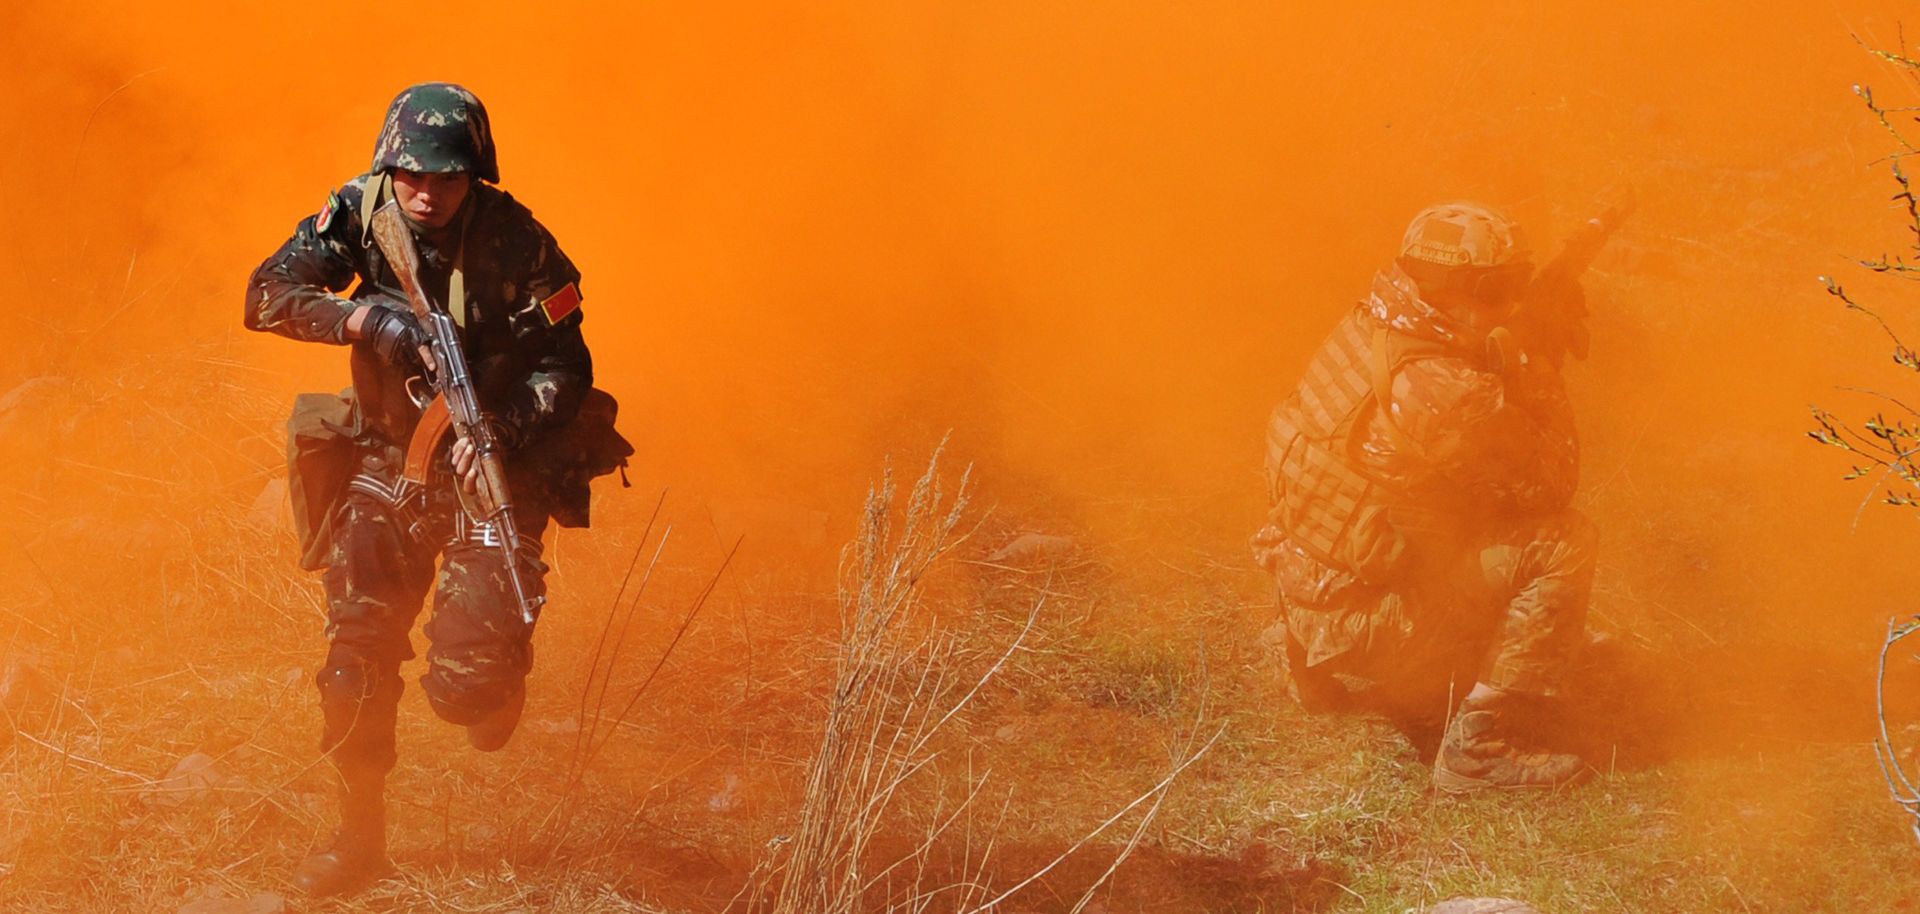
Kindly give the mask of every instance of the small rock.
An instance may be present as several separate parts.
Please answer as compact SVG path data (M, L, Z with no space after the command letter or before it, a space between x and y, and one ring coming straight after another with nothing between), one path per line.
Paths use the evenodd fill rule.
M4 709L9 717L17 717L25 712L49 706L56 700L59 691L51 678L39 665L38 658L24 651L0 656L0 709Z
M725 779L722 788L709 799L709 809L715 812L730 812L738 808L740 804L739 789L741 781L737 774L728 774Z
M1074 549L1077 543L1072 537L1034 533L1023 533L989 556L986 561L997 563L1015 563L1048 560L1058 557Z
M228 898L207 898L187 903L178 909L178 914L285 914L286 903L283 897L275 893L266 892L253 895L246 899Z
M16 728L23 728L31 721L36 721L48 714L60 695L60 688L38 665L34 655L22 652L0 656L0 750L13 743Z
M1444 901L1430 908L1426 914L1542 914L1536 908L1524 902L1503 898L1457 898Z
M277 532L291 527L292 517L287 480L276 478L268 481L256 496L245 517L246 524L265 532Z
M567 735L578 733L580 729L578 721L572 718L560 719L538 719L528 722L527 729L537 733Z
M12 441L47 440L52 433L69 430L74 416L84 407L83 399L71 381L62 377L43 376L27 379L0 396L0 436Z
M238 789L246 787L245 781L225 768L219 761L204 753L196 752L181 759L167 776L154 786L143 793L143 800L151 806L177 807L192 803L206 803L235 800L242 797Z

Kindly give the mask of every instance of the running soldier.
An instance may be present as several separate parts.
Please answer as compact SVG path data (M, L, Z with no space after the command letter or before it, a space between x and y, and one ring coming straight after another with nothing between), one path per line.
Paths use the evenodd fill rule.
M305 568L324 571L329 649L317 680L323 719L322 746L340 775L341 823L332 844L301 862L294 882L311 895L356 891L387 872L384 785L396 761L395 714L403 688L399 667L414 656L409 633L427 595L434 597L422 689L438 717L466 727L473 747L490 752L507 744L523 708L533 629L513 594L498 526L477 518L457 489L474 492L480 470L473 443L461 435L415 435L432 395L433 356L390 261L371 229L378 209L397 206L417 252L420 290L456 323L479 400L506 462L514 525L519 532L518 577L533 604L545 594L540 539L549 522L584 527L588 479L622 464L631 449L612 431L612 399L592 388L592 363L582 333L580 274L529 210L496 187L498 168L486 110L472 93L456 84L434 83L410 86L391 103L377 141L372 170L338 188L250 278L244 325L297 340L349 346L352 387L341 396L303 394L289 423L290 474Z

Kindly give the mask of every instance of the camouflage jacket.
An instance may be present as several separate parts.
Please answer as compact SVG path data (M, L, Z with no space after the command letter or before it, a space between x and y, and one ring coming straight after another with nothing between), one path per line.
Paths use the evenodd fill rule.
M531 212L503 191L476 180L454 223L436 235L421 235L421 285L428 296L445 300L455 251L459 249L465 291L462 340L485 410L514 427L524 448L572 420L592 382L591 358L581 333L579 273ZM301 220L292 237L256 269L248 285L245 326L301 340L343 345L346 317L362 303L410 313L401 286L363 222L363 195L380 184L376 175L362 175L333 192L319 213ZM354 390L366 431L391 443L404 444L420 414L404 391L404 376L362 343L354 343L350 361Z
M1356 452L1369 471L1411 501L1471 526L1484 519L1553 513L1568 508L1578 484L1579 446L1572 407L1559 372L1537 362L1529 369L1504 375L1487 366L1485 336L1461 327L1418 297L1411 283L1385 273L1362 308L1371 320L1390 329L1391 387L1388 410L1372 412Z
M1559 373L1545 367L1502 375L1487 365L1484 337L1420 300L1412 282L1395 268L1376 276L1373 290L1323 344L1293 395L1275 411L1269 430L1268 474L1274 500L1268 523L1253 539L1256 560L1276 575L1286 629L1309 667L1369 644L1407 637L1420 613L1445 612L1444 607L1413 605L1400 592L1412 587L1444 592L1446 584L1417 578L1445 569L1448 557L1506 521L1566 510L1577 487L1579 451L1572 409ZM1374 392L1384 379L1385 397Z
M1276 409L1269 427L1267 466L1272 502L1268 525L1255 539L1256 559L1273 569L1284 544L1334 571L1384 584L1404 573L1410 552L1432 554L1473 538L1475 531L1513 518L1557 512L1568 507L1577 485L1579 452L1571 406L1558 372L1542 367L1504 374L1491 369L1485 357L1485 338L1420 299L1412 282L1395 268L1377 276L1372 295L1357 306L1322 345L1293 394Z

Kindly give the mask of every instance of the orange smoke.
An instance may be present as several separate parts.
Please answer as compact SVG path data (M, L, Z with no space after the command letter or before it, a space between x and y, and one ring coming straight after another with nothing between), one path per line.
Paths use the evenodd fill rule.
M245 367L245 392L277 400L344 384L344 353L241 330L243 278L337 184L365 169L382 107L406 83L447 78L475 88L493 113L505 186L537 212L580 266L600 384L622 399L640 493L671 485L677 503L775 554L836 543L884 454L916 459L949 428L959 457L979 463L991 500L1134 550L1198 547L1235 562L1264 505L1258 474L1262 423L1324 331L1364 288L1413 211L1443 197L1507 205L1549 250L1610 185L1635 187L1641 211L1594 273L1595 355L1572 371L1587 449L1583 505L1606 531L1597 622L1678 650L1749 641L1861 648L1917 584L1897 551L1912 543L1905 515L1856 507L1837 458L1802 442L1808 402L1846 404L1835 384L1897 385L1871 325L1840 315L1812 279L1901 242L1883 171L1866 166L1890 148L1847 87L1895 78L1849 38L1891 44L1898 6L1839 10L1796 2L1697 10L1652 3L1557 9L1501 4L1228 5L806 2L633 9L466 4L459 15L338 18L313 5L264 10L209 4L129 15L107 4L26 4L0 35L0 114L14 140L1 160L0 289L13 304L0 344L0 393L32 377L84 376L181 348ZM277 459L274 428L241 442L155 423L108 469L134 473L140 452L191 450L243 481L205 496L221 511L244 506ZM56 510L81 515L99 508L82 498ZM1892 302L1897 288L1853 282Z

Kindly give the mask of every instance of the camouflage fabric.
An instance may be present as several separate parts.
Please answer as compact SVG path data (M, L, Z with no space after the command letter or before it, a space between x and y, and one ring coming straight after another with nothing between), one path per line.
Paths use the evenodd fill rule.
M1368 416L1356 450L1371 472L1434 514L1464 522L1564 510L1578 486L1579 446L1572 408L1559 372L1540 365L1521 375L1496 373L1487 365L1485 336L1421 300L1414 285L1393 269L1375 283L1373 294L1362 306L1371 320L1390 329L1391 415L1376 411Z
M499 548L459 540L457 499L447 490L434 491L417 511L401 512L382 499L355 488L340 504L323 582L327 599L329 652L321 676L326 722L322 746L346 767L384 772L394 765L394 719L401 692L400 665L414 655L409 635L427 593L433 596L431 617L424 628L429 644L421 686L436 714L452 723L471 724L515 698L532 666L531 627L523 622L511 593ZM538 557L547 515L540 507L515 508L525 546L521 560L522 581L536 594L543 592L545 565ZM371 447L362 452L362 477L391 478L401 456L397 448ZM325 678L349 670L352 681L366 683L352 702L327 694Z
M425 173L468 172L481 182L499 182L497 158L486 110L478 98L463 86L447 83L423 83L404 89L390 104L378 137L371 171L378 173L394 169Z
M1583 628L1596 542L1591 523L1569 508L1578 480L1578 445L1571 408L1557 372L1502 375L1486 367L1483 338L1464 322L1421 301L1416 285L1395 267L1376 276L1372 294L1337 329L1270 427L1268 468L1273 504L1268 526L1255 537L1256 556L1276 577L1282 614L1279 645L1294 690L1309 708L1368 709L1410 720L1436 721L1478 680L1531 693L1550 694ZM1395 543L1390 563L1358 561L1380 550L1328 550L1317 545L1315 529L1300 524L1301 504L1322 497L1318 529L1384 527L1368 537ZM1316 496L1334 475L1365 481L1364 498ZM1304 437L1318 434L1317 449L1332 469L1291 459ZM1342 378L1324 367L1357 362ZM1339 414L1310 418L1334 406Z
M1523 707L1534 702L1532 697L1497 690L1467 699L1449 723L1433 762L1432 785L1442 793L1464 794L1493 789L1552 789L1584 781L1594 772L1577 754L1557 751L1541 743L1532 733L1534 727L1525 718L1539 716L1539 710Z
M476 545L463 535L444 446L426 488L401 497L396 489L402 452L421 414L406 391L407 376L362 342L350 349L353 398L350 430L352 477L334 505L308 504L309 514L329 520L314 541L328 602L329 658L317 678L325 720L323 745L348 773L384 772L392 767L394 714L402 689L398 667L413 655L408 633L428 593L433 595L427 670L420 682L437 714L453 722L471 724L516 697L531 663L530 630L520 619L497 547ZM612 430L610 397L581 417L592 383L592 362L582 334L578 271L528 209L492 185L475 183L449 226L418 235L423 290L444 300L455 261L461 266L465 296L460 332L483 409L507 428L509 485L526 550L522 579L537 592L542 586L539 540L551 515L584 524L587 490L581 464L631 452ZM243 315L246 327L309 342L345 345L345 321L360 304L412 315L396 276L362 224L368 196L387 187L378 175L363 175L334 190L318 213L300 221L291 237L254 271ZM486 155L472 164L477 177L492 166L483 113L476 103L467 111ZM406 121L431 94L397 99L389 120L440 127L431 120ZM598 429L598 451L582 456L581 424ZM386 156L390 167L429 164Z
M1526 261L1530 256L1530 246L1519 226L1496 209L1472 202L1455 202L1428 207L1413 219L1402 240L1400 256L1423 262L1452 267L1490 267Z
M509 194L487 185L474 185L455 223L442 233L421 238L422 287L430 294L445 297L456 248L462 261L466 294L463 342L486 410L513 426L522 445L568 424L592 382L591 358L582 335L578 287L580 274L546 229ZM321 212L300 222L291 238L256 270L250 282L244 318L247 327L301 340L343 344L345 320L360 303L411 314L396 276L361 226L362 197L378 183L365 174L336 189ZM404 390L405 377L364 344L355 343L350 362L353 384L369 432L387 441L404 441L420 415ZM350 299L339 294L358 281Z

